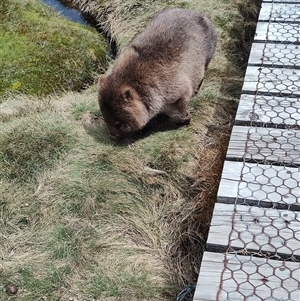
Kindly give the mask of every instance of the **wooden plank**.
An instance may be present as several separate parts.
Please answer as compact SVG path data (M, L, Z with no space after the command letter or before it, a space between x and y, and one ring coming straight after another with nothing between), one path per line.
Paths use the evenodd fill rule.
M261 2L266 3L294 3L299 4L299 0L264 0Z
M221 204L217 203L215 206L207 243L207 251L224 252L229 248L241 251L246 254L255 253L253 254L262 253L272 256L276 255L285 259L290 257L300 260L300 213L287 210L281 210L269 208L263 208L252 206Z
M240 100L237 112L236 117L235 123L241 125L254 124L269 124L273 126L278 126L283 125L294 126L299 129L300 123L300 103L299 99L295 98L282 97L259 95L252 95L242 94Z
M299 46L292 44L260 43L253 43L252 46L248 63L250 65L257 65L262 66L275 67L279 66L287 68L288 67L296 67L300 65L300 53Z
M299 44L300 37L299 24L295 23L282 23L270 22L272 23L266 22L259 22L257 23L256 32L254 38L254 42L262 41L277 42L289 43L290 44L292 43Z
M229 161L237 158L249 160L262 163L270 162L285 163L295 166L300 164L300 131L291 130L253 127L239 126L234 126L232 131L227 153L226 157Z
M300 3L281 3L283 4L277 3L262 3L262 4L258 20L261 21L282 22L299 22L300 20Z
M277 68L263 67L251 67L251 66L247 68L246 73L244 80L244 84L242 89L243 93L248 92L257 93L268 93L277 95L282 95L296 97L300 97L300 70L294 69Z
M300 169L283 166L266 165L251 163L225 161L217 198L218 202L230 204L231 203L242 203L244 202L250 205L258 205L264 207L271 207L283 209L289 208L296 211L300 211L300 190L299 186L300 176Z
M266 300L271 301L276 300L299 301L299 280L300 266L299 262L290 262L250 256L241 256L234 254L221 254L209 252L205 252L203 258L195 292L193 301L223 301L228 300L232 301L251 300Z
M216 204L207 245L208 249L220 252L228 250L228 242L233 249L257 253L266 252L299 259L300 253L299 232L300 190L299 186L300 176L299 168L240 162L225 161L224 168L218 194L218 202L238 204L236 205ZM259 125L299 126L299 116L300 76L299 66L300 60L298 47L300 38L299 23L300 0L264 0L260 14L254 43L252 48L246 75L241 100L236 119L236 124L246 122ZM299 285L300 263L290 262L250 256L239 256L235 252L223 254L205 252L193 301L248 300L278 300L299 301ZM226 159L251 160L264 160L264 164L270 162L294 164L299 164L299 131L277 129L241 127L234 126ZM266 208L252 206L238 205L239 204L259 205ZM277 208L287 208L290 210L281 210Z

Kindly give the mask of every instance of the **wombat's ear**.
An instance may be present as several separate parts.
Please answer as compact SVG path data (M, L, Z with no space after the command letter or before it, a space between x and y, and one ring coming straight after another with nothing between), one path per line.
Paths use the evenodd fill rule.
M132 101L134 98L134 93L131 89L131 88L128 87L122 91L122 95L124 100L128 102Z
M107 82L107 77L104 75L100 75L99 79L98 84L99 89L103 88L106 84Z

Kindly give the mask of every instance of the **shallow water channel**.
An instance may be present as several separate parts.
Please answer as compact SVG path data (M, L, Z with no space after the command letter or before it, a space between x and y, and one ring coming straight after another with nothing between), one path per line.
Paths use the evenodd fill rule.
M113 59L116 56L117 50L116 42L112 39L111 38L109 34L104 34L99 27L95 26L93 20L86 21L89 19L84 18L84 16L78 11L76 9L70 8L64 5L58 0L42 0L42 1L63 16L72 21L78 23L91 26L96 28L100 34L101 34L105 37L108 47L108 56Z
M42 0L44 3L51 7L58 12L63 16L72 21L75 22L82 24L88 25L88 23L84 18L81 13L74 9L70 8L67 7L60 3L60 1L56 0Z

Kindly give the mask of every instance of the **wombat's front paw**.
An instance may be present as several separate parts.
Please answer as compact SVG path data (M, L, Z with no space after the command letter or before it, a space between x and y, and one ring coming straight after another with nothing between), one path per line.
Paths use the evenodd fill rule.
M181 120L180 124L184 124L189 125L191 121L191 115L188 115L188 116Z
M191 114L188 112L184 115L176 116L176 118L173 118L173 121L178 124L187 125L191 124L190 123L191 118Z
M185 125L189 125L190 124L191 116L189 116L189 117L184 119L179 123Z

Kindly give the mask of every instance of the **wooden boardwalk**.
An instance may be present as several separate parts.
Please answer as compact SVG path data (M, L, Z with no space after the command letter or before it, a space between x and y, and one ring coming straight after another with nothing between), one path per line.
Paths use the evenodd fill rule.
M300 301L300 295L300 133L300 0L263 0L261 9L243 86L240 102L230 140L210 229L206 250L204 254L194 297L194 301L254 301L258 300L269 301Z

